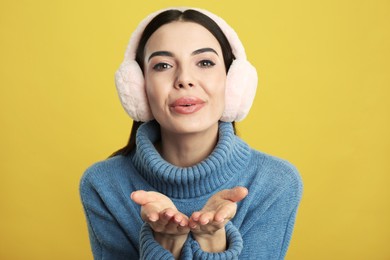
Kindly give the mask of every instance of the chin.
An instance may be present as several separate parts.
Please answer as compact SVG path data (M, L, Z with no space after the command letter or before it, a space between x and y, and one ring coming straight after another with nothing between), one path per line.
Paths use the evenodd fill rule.
M218 119L209 120L201 119L197 119L188 117L188 118L175 119L174 121L171 121L169 125L161 124L160 125L168 130L168 131L173 132L177 134L192 134L205 132L210 131L212 131L215 126L218 130Z

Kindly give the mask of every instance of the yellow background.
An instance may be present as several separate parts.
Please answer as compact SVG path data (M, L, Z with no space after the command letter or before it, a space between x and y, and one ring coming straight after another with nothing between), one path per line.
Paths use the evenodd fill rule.
M84 217L78 194L79 179L85 168L94 162L105 158L127 142L131 122L120 105L114 85L114 73L121 61L130 35L140 20L151 12L164 7L182 5L205 8L225 18L238 32L246 48L249 59L257 67L259 75L259 88L252 111L239 126L240 135L254 148L287 159L296 165L300 171L305 185L304 195L287 259L390 259L390 114L390 2L386 0L356 1L337 0L323 1L302 0L292 1L239 1L203 0L181 1L102 1L0 0L0 146L0 259L92 259Z

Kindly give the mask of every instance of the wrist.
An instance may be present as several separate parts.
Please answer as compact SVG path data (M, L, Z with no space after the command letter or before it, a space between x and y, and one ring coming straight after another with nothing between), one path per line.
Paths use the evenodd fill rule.
M174 255L175 259L178 259L180 255L181 251L182 248L186 240L187 240L188 234L178 235L166 234L155 232L154 233L154 237L157 242L164 248L169 251Z
M226 233L225 228L222 228L212 233L192 233L193 238L198 242L202 250L206 252L212 253L216 253L225 251L226 249L227 244L226 239Z

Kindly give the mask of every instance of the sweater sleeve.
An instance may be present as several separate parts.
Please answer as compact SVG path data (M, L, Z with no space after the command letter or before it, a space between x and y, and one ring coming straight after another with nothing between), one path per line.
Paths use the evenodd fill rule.
M270 185L265 186L261 186L261 189L256 190L249 201L252 204L247 212L245 221L240 228L243 237L244 247L239 259L284 259L291 239L298 207L302 194L302 181L296 169L291 165L286 165L289 167L281 169L280 173L271 175L272 180L266 182ZM254 185L258 184L254 181Z
M139 215L139 206L132 202L129 196L123 194L120 187L111 179L107 178L108 174L104 174L105 169L93 166L86 171L83 176L80 183L80 194L87 221L90 242L94 259L113 259L117 260L126 259L174 259L172 254L157 243L154 238L153 233L149 225L143 223Z
M140 259L146 259L144 260L151 259L171 260L175 260L172 254L167 250L162 247L154 238L153 232L149 224L145 223L142 226L140 234L140 255L141 255Z
M239 231L232 223L233 222L228 222L225 227L226 233L227 244L228 248L224 252L212 253L206 252L202 250L198 242L190 235L184 246L182 250L181 259L189 260L191 259L198 260L211 259L225 260L238 259L239 254L243 248L243 241L241 235Z
M110 211L94 185L90 181L85 174L81 180L80 185L80 194L87 222L88 229L91 247L94 259L138 259L138 246L130 241L130 240Z
M195 240L194 240L190 234L182 249L180 259L185 260L194 260L213 259L224 260L237 259L243 247L243 243L241 235L236 227L229 221L226 226L226 232L228 248L226 251L218 253L211 253L203 251L200 247L199 243ZM148 223L144 223L141 230L140 237L140 252L141 256L140 259L152 259L173 260L174 258L170 252L166 250L154 239L153 232Z

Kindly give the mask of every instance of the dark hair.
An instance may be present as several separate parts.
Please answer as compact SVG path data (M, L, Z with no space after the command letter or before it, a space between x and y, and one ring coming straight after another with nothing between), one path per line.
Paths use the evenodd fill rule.
M222 50L226 72L229 70L230 66L234 59L234 56L230 44L225 35L215 21L206 15L198 11L190 9L183 11L173 9L162 12L152 19L149 24L145 28L139 42L136 53L136 61L144 72L144 49L148 40L155 31L163 25L176 21L182 21L193 22L201 25L205 28L216 38L220 45ZM136 133L139 127L143 122L134 121L132 127L128 143L126 146L113 153L110 157L118 155L128 155L135 147ZM234 134L236 132L235 125L233 121Z

